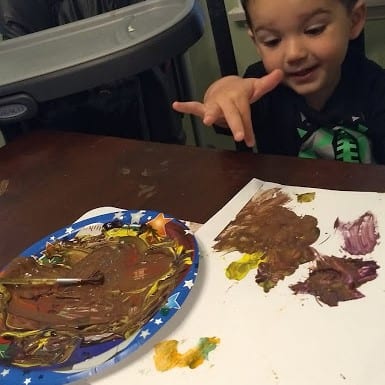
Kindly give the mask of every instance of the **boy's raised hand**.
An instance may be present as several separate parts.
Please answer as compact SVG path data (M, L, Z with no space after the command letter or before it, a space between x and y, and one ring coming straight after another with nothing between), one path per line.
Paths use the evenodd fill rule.
M247 146L252 147L255 143L255 139L252 125L251 116L250 105L277 86L282 81L283 75L282 70L275 70L265 76L260 78L243 78L236 76L229 76L219 79L210 86L206 92L203 103L193 101L191 102L173 102L173 108L178 112L196 115L201 118L204 124L209 126L214 124L231 129L235 141L240 141L244 140Z

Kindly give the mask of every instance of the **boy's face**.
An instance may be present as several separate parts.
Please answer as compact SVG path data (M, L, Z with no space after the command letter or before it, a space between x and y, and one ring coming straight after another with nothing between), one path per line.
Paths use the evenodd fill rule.
M364 24L357 26L357 17L353 16L355 11L349 13L339 0L250 0L248 7L249 14L252 25L250 33L260 54L266 69L269 72L277 68L284 72L284 83L306 99L309 105L317 109L321 109L334 90L340 79L341 66L346 54L349 40L358 36ZM362 10L364 19L366 13Z

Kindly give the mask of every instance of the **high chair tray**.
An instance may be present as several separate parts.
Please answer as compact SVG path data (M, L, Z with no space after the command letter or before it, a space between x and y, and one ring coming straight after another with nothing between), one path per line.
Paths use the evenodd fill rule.
M1 74L0 79L0 97L20 93L28 94L38 101L44 101L74 93L139 73L183 52L199 39L203 32L203 19L197 0L148 0L82 20L1 42L0 49Z

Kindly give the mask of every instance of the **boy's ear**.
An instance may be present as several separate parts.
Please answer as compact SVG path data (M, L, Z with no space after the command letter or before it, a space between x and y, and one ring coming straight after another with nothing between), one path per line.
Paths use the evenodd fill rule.
M256 48L258 54L261 56L261 53L259 45L256 44L256 39L254 34L250 28L249 28L247 32L249 37L250 37L253 43Z
M249 37L252 39L253 43L255 43L255 37L251 29L249 27L247 32Z
M366 15L367 11L366 4L364 0L358 0L351 11L351 16L350 14L351 22L350 39L354 39L358 37L363 29L365 25L366 19Z

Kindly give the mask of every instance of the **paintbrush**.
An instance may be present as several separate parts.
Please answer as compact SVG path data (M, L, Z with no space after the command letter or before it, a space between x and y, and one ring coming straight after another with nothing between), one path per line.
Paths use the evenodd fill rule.
M89 284L94 285L103 284L104 280L104 275L99 270L87 278L32 278L28 277L22 278L8 278L6 277L0 278L0 284L7 285L82 285Z

